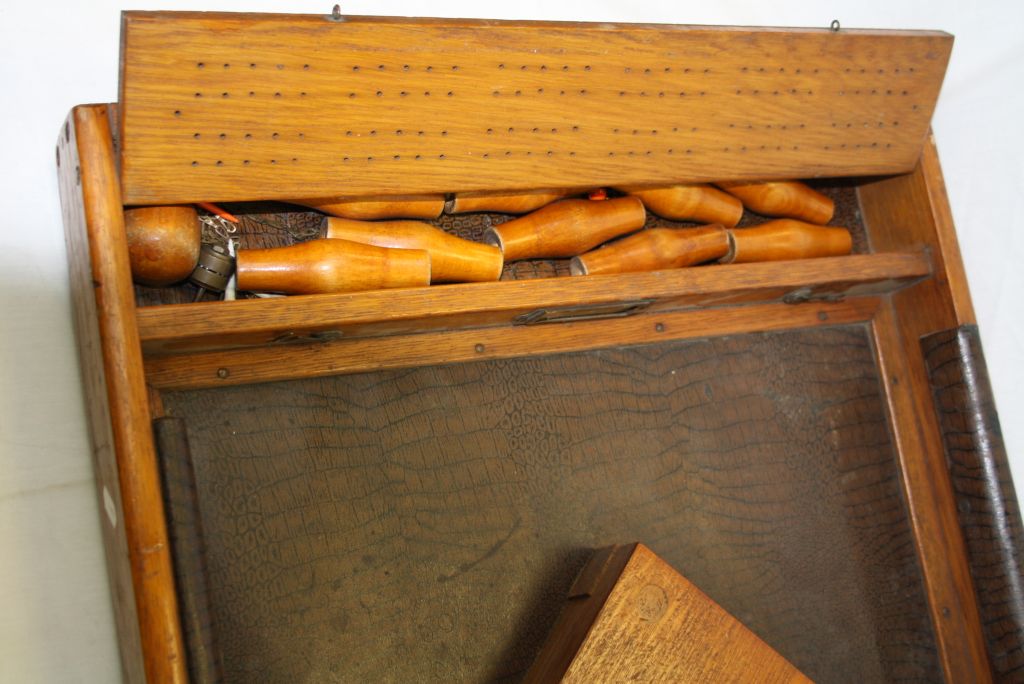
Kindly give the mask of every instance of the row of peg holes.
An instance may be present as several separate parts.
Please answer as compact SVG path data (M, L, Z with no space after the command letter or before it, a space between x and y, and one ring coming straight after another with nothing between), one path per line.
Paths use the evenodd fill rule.
M639 68L628 67L623 67L623 73L640 73L644 74L681 72L685 74L696 73L706 75L711 73L711 68L695 69L688 67L681 68L668 66L653 68L649 67ZM518 66L518 70L525 71L532 69L542 72L546 72L550 70L565 72L580 68L567 65L556 66L550 68L545 64L531 66L523 64ZM380 64L375 67L363 67L359 65L352 65L351 70L355 72L366 71L385 71L389 69L386 65ZM754 72L764 73L774 70L763 67L752 68L744 65L738 70L742 73ZM864 67L857 69L850 67L845 67L843 73L855 73L866 74L869 70ZM503 70L516 68L499 62L496 69ZM409 64L405 64L400 67L401 71L408 72L415 69ZM430 73L435 71L434 65L423 66L423 71ZM251 61L247 66L251 69L258 69L260 65ZM286 65L279 63L273 65L276 70L284 70ZM205 62L196 62L197 69L203 69L207 66ZM307 63L301 66L301 70L308 71L312 69L311 65ZM902 73L901 67L896 67L891 70L894 75ZM592 71L592 66L584 65L581 70L588 72ZM878 75L886 74L886 70L882 68L875 69ZM460 67L456 65L450 65L450 71L459 71ZM798 67L793 70L793 74L801 74L803 69ZM231 63L223 63L222 68L226 70L231 68ZM906 73L915 73L915 67L907 67ZM778 73L786 73L785 67L778 67ZM810 73L817 74L821 71L815 67Z
M650 92L642 90L634 92L619 90L618 96L658 97L662 98L674 94L663 90ZM794 87L787 90L773 90L769 93L774 96L785 94L798 95L802 93L813 95L813 90L802 91ZM499 89L492 90L492 97L511 96L518 97L525 93L522 89L504 92ZM767 95L770 91L735 89L734 95L750 95L754 96ZM701 90L696 92L678 91L675 95L679 97L695 96L704 97L708 91ZM881 94L878 89L864 90L857 89L850 92L857 97L863 94L872 96ZM586 88L571 92L561 88L557 94L564 96L570 93L586 96L591 93ZM400 90L397 97L403 98L416 94L409 91ZM379 99L389 94L382 90L376 90L372 94ZM358 91L347 91L347 97L351 99L359 97ZM539 96L549 92L539 86L534 92ZM273 97L280 100L285 95L280 91L275 91ZM230 98L231 94L228 90L220 93L222 99ZM897 94L892 89L886 89L883 95L890 96ZM447 97L454 97L456 93L450 90L443 93ZM431 97L433 93L429 90L421 92L424 97ZM297 96L304 99L307 95L307 91L300 91ZM203 98L203 92L194 92L194 98ZM248 91L248 97L256 97L257 91ZM902 90L899 94L906 97L910 94L908 90ZM836 92L840 96L847 96L847 91L841 90ZM176 110L175 115L180 116L182 111ZM912 108L917 111L919 105L915 104Z
M787 130L790 126L786 124L746 125L731 123L727 127L731 129L739 128L749 130L762 127L766 130ZM639 135L659 135L658 129L633 129L625 131L620 128L613 128L612 133L618 135L622 134ZM559 128L548 128L533 127L531 128L520 128L519 131L534 134L559 134ZM849 122L842 124L833 121L830 127L851 129L855 127L855 123ZM395 129L393 135L400 137L406 135L413 135L413 132L402 129ZM345 133L346 137L360 136L364 135L348 129ZM219 140L227 140L230 136L226 133L222 132L216 135ZM428 133L423 130L416 130L415 137L425 137ZM508 134L515 134L517 130L514 126L503 130ZM377 129L372 129L365 134L374 138L378 133ZM242 137L246 140L252 140L255 136L251 133L245 133ZM279 133L275 132L269 136L273 141L281 138ZM495 128L487 128L486 135L492 135L496 134ZM867 128L873 127L871 122L864 122L860 127ZM802 129L806 128L806 124L801 123L791 127ZM442 137L448 137L448 130L443 130L438 133ZM880 128L885 127L885 122L879 121L874 125ZM193 139L201 139L201 132L194 132ZM305 139L305 134L300 132L295 135L300 140ZM579 126L573 125L570 130L574 132L579 132ZM700 129L691 126L689 133L696 133ZM890 125L894 127L899 127L899 121L893 121ZM670 132L675 133L679 132L679 127L673 127Z
M399 154L391 155L390 160L398 161L411 159L415 161L431 158L445 160L450 157L443 152L435 156L419 154L403 156ZM837 146L824 145L821 149L828 151L835 149L845 150L850 149L879 148L878 142L851 145L844 143ZM743 145L737 148L725 147L720 150L725 153L737 152L743 154L751 150L766 151L773 149L771 145L761 145L755 148L749 148ZM632 157L644 156L649 157L656 154L652 149L641 152L630 150L624 153L608 152L606 157L613 158L617 156ZM509 158L516 155L511 151L507 150L502 154L494 154L493 158ZM366 156L365 161L387 160L388 156ZM346 163L359 160L349 156L344 156L341 162ZM558 154L552 150L548 150L543 155L547 157L553 157ZM492 158L492 153L481 153L479 158L488 159ZM668 148L663 154L672 155L676 153L675 148ZM687 155L695 154L693 148L687 148L682 152ZM576 151L570 151L565 155L574 159L577 155ZM533 157L533 151L526 151L520 155L527 157ZM221 159L213 164L217 167L222 167L226 165ZM800 151L800 146L794 145L788 148L793 151ZM191 167L200 167L200 162L192 160ZM241 162L245 166L251 165L251 160L246 159ZM782 151L784 146L776 145L774 151ZM300 159L294 157L289 160L293 163L298 163ZM278 160L272 159L268 162L273 165L278 164ZM892 148L891 143L885 143L884 148Z

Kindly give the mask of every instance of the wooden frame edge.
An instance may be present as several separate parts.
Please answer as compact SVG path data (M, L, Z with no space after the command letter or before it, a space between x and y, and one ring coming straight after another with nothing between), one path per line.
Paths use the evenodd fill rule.
M910 340L898 317L897 306L891 298L882 304L871 324L879 371L890 413L890 423L898 456L901 481L931 614L940 660L948 682L992 682L973 584L937 423L933 408L923 359L916 339Z
M648 312L624 318L593 320L532 326L510 326L342 340L309 344L277 345L241 351L231 350L153 357L146 360L147 381L159 390L188 390L449 363L456 363L588 350L617 345L627 345L743 333L762 332L869 321L879 306L878 297L858 297L840 302L818 302L795 305L778 303L696 310Z
M187 682L184 652L149 411L149 395L144 381L141 352L128 264L128 254L117 170L107 109L104 105L77 106L69 117L75 128L78 163L75 173L81 185L83 218L89 263L84 265L92 283L73 283L79 287L92 286L92 297L80 292L78 296L94 300L98 334L105 387L93 387L89 401L101 401L108 407L112 457L116 460L122 511L123 533L126 539L145 679L152 682Z

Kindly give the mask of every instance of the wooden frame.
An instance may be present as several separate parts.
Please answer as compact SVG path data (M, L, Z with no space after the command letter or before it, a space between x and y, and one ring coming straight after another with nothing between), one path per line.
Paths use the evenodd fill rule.
M923 357L918 341L924 335L975 323L934 145L929 139L916 166L899 175L863 182L857 190L874 254L799 264L719 266L713 275L701 270L587 278L583 282L531 281L217 305L201 304L136 309L132 299L121 211L125 200L194 199L195 188L156 195L119 174L108 106L75 107L60 135L58 155L78 337L80 342L108 554L126 677L131 681L188 681L187 666L150 421L162 415L160 391L269 381L279 379L584 349L649 341L866 322L870 324L890 413L904 489L942 666L949 681L985 681L991 674L986 643ZM649 308L629 318L522 327L510 325L512 318L535 309L642 300ZM132 75L140 46L128 44L129 78L121 87L129 91L152 74ZM129 134L119 170L131 168L133 150L148 133ZM131 15L129 22L140 22L160 36L160 15ZM781 302L785 294L807 287L811 301L795 305ZM222 306L223 317L211 324L203 318L210 306ZM901 161L850 169L896 171ZM799 34L786 34L785 41L819 40ZM823 295L844 294L843 301L824 301ZM259 179L245 192L259 192Z

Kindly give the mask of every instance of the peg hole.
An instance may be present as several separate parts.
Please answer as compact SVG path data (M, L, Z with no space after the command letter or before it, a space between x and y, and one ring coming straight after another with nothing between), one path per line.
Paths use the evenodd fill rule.
M203 62L198 62L197 64L197 68L201 69L205 68L205 63Z

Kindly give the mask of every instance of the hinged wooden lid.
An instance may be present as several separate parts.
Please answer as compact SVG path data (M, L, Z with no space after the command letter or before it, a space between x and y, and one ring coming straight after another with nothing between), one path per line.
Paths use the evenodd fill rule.
M657 183L724 179L805 177L896 173L910 170L920 154L951 49L952 37L940 32L717 28L688 26L527 22L242 14L130 12L123 16L120 126L123 195L127 204L428 193L474 190Z

